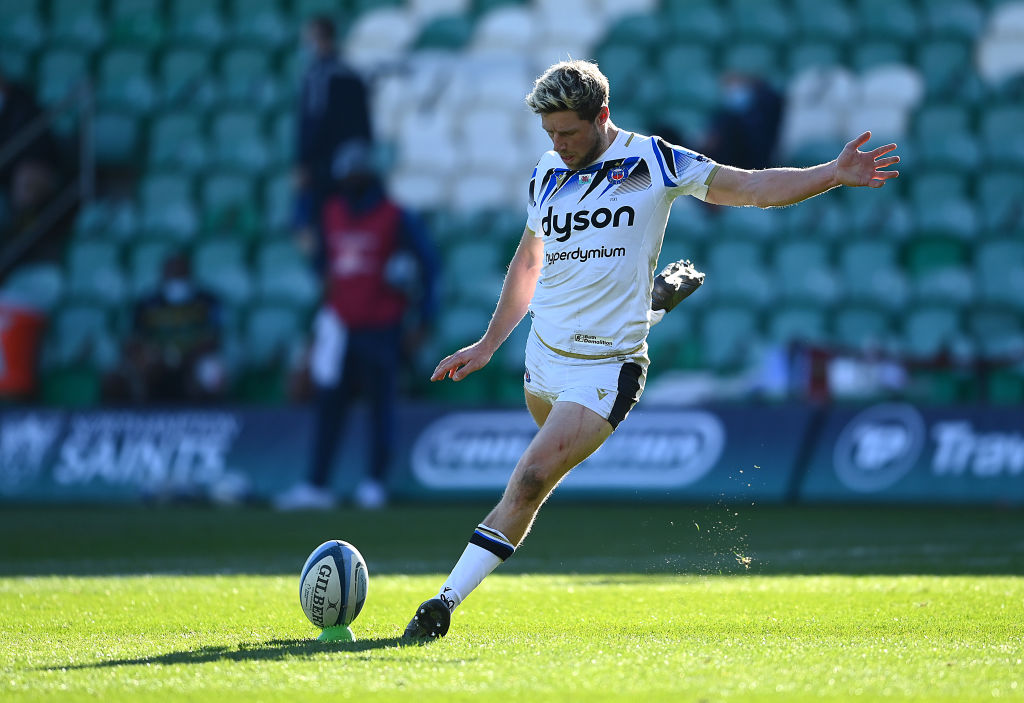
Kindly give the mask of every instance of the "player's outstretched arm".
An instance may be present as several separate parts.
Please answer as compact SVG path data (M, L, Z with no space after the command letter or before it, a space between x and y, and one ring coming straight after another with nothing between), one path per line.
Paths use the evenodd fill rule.
M898 177L899 172L894 170L882 170L899 162L899 156L888 154L897 148L897 144L888 144L869 151L860 151L861 147L871 138L871 132L865 132L847 144L837 158L830 162L809 168L779 168L751 171L724 166L718 170L710 184L706 201L714 204L740 206L775 207L793 204L817 195L840 185L855 187L882 187L889 178Z
M538 280L543 260L543 240L535 236L531 230L526 229L509 267L496 308L486 331L480 340L439 361L431 377L431 381L437 381L446 377L459 381L487 364L496 351L526 314Z

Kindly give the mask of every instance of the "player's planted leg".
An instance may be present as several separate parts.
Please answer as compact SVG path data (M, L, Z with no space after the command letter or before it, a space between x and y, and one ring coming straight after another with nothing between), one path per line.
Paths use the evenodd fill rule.
M436 597L422 604L404 632L407 639L434 639L447 633L448 625L430 627L436 623L430 616L438 604L442 604L449 612L454 611L491 571L513 554L528 532L540 507L557 484L569 471L597 449L612 432L611 424L595 412L575 403L561 402L553 405L544 423L517 464L500 502L474 532L464 552Z

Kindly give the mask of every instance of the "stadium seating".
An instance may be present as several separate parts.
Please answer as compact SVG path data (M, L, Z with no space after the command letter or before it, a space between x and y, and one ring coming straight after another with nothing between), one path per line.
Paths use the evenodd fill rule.
M613 120L631 130L671 129L683 144L697 148L719 96L718 75L725 70L756 70L784 90L787 103L779 161L801 165L827 161L863 127L901 144L903 178L880 191L834 192L786 210L711 209L693 201L675 204L661 261L690 255L709 272L708 283L677 319L699 331L685 344L665 341L668 322L653 350L674 360L651 371L701 363L723 372L746 363L762 337L781 343L799 337L858 349L887 336L912 355L927 355L948 344L985 358L1012 354L1024 313L1024 142L1019 87L1024 71L1024 2L978 0L660 0L387 0L25 0L0 4L0 68L32 85L45 105L56 105L89 78L96 94L92 134L101 166L128 166L140 172L133 199L91 203L80 210L69 249L59 267L26 268L8 279L4 293L34 296L54 314L45 367L83 389L78 399L94 398L97 380L87 370L116 359L116 335L128 303L155 285L163 257L176 250L188 251L202 280L223 295L231 310L230 348L240 373L294 355L320 288L286 233L292 216L290 165L295 131L293 107L302 65L297 49L303 19L324 12L339 21L347 57L371 79L375 128L392 193L426 214L448 265L439 333L427 354L470 341L483 328L523 225L524 179L549 141L521 100L533 78L550 61L567 55L596 59L611 78ZM484 386L498 396L521 392L507 378L518 364L514 347ZM79 118L65 115L57 130L70 137ZM258 397L259 384L240 382L242 396ZM47 397L62 397L47 380Z

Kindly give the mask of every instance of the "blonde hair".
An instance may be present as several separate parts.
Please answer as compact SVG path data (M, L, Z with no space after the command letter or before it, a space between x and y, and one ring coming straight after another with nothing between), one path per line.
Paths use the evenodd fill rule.
M608 104L610 92L609 80L600 72L596 63L580 60L558 62L548 68L535 82L533 90L526 96L525 101L528 107L537 114L545 114L568 110L574 111L581 120L594 121L602 107Z

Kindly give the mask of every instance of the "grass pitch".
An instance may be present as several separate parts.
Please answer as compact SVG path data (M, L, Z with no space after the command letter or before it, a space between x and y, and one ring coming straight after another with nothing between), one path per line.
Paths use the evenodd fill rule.
M1024 515L1004 511L884 508L599 507L555 503L547 507L525 546L457 610L449 637L428 646L401 646L398 637L417 604L436 590L487 506L283 516L255 509L7 509L0 513L0 698L7 700L295 700L310 694L369 701L609 700L688 701L916 700L921 701L1024 700ZM298 571L309 550L331 536L353 541L370 561L369 599L355 624L355 643L320 643L298 606Z

